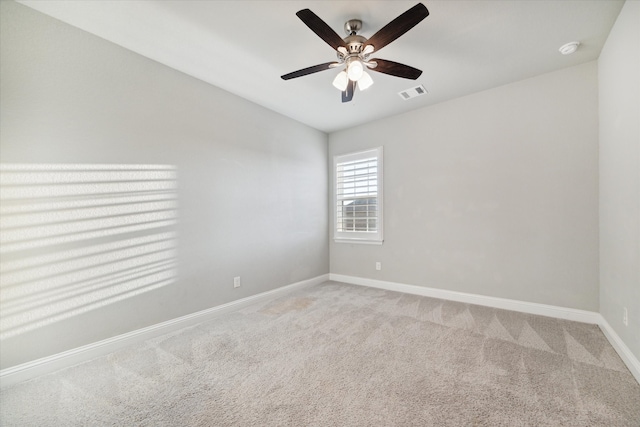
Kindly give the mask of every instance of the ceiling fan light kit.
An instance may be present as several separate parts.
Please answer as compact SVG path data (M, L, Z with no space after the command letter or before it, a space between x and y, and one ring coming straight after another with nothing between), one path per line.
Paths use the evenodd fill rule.
M429 15L428 10L421 2L414 6L390 22L368 39L356 33L362 28L362 21L355 19L347 21L344 26L347 36L343 39L322 20L309 9L300 10L296 15L315 33L336 51L338 62L330 62L309 67L283 75L282 79L287 80L334 68L344 67L333 80L333 86L342 91L342 102L348 102L352 100L354 91L356 86L363 90L367 89L373 84L373 80L366 69L398 77L415 80L421 75L422 71L406 65L382 59L368 59L371 54L378 51L404 34Z

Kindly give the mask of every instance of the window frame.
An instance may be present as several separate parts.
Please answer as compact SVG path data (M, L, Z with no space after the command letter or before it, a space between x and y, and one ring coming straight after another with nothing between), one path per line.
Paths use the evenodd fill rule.
M333 157L333 180L332 199L333 221L333 238L334 242L339 243L375 244L382 245L384 241L383 234L383 164L383 147L381 146L376 148L367 150L335 155ZM376 201L377 207L376 228L376 232L338 231L338 186L339 182L337 174L339 164L361 160L375 156L377 162L376 181Z

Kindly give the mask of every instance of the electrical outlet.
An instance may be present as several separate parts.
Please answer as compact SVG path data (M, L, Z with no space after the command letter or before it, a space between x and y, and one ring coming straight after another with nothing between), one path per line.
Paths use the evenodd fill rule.
M237 288L241 286L241 280L240 276L236 276L238 277L234 277L234 288Z
M628 314L627 307L623 307L623 324L626 326L628 326Z
M375 265L376 270L380 271L381 269L381 262L376 262Z

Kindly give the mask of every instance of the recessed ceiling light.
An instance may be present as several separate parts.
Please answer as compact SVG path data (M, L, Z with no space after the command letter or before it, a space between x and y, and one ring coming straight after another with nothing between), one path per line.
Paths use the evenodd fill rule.
M574 53L577 49L580 44L580 42L574 41L566 44L565 44L559 48L559 52L563 54L564 55L568 55Z

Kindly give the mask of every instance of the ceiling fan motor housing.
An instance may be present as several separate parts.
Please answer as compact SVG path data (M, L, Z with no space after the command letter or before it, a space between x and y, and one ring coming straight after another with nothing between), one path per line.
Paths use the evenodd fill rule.
M364 37L359 35L350 35L345 38L344 37L344 41L348 50L350 54L358 54L362 52L364 45L364 43L368 40Z

